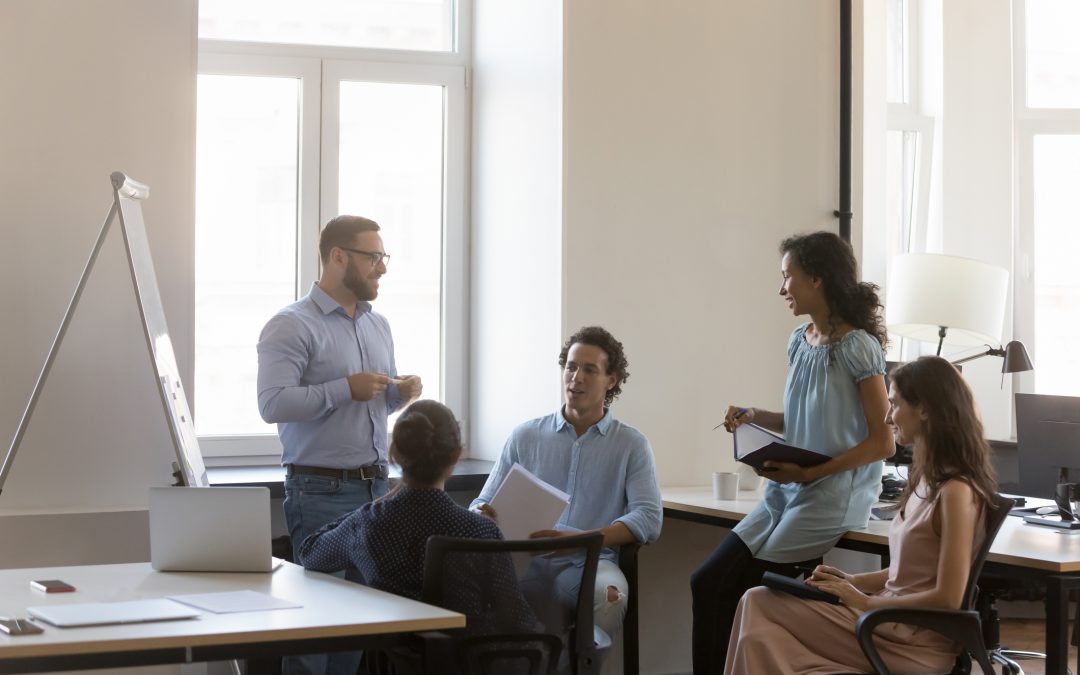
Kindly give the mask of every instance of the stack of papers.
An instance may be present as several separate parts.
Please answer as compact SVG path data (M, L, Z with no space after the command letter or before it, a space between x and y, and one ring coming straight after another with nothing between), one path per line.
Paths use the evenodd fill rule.
M534 532L546 529L553 529L569 502L571 496L540 479L519 464L515 463L498 489L491 502L491 506L496 512L499 526L505 539L526 539Z

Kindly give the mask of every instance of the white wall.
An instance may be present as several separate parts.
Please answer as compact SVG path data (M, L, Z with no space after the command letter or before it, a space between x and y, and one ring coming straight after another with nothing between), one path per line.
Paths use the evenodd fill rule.
M192 373L191 323L193 254L196 30L196 0L145 3L141 0L22 0L0 4L0 91L5 92L0 114L0 283L6 290L0 302L0 451L5 452L78 278L111 203L110 171L121 170L152 187L144 212L164 305L182 374L190 384ZM147 486L170 483L172 454L118 232L114 230L106 243L0 498L1 514L88 512L145 508ZM106 517L96 526L70 517L71 529L108 528ZM13 546L4 545L0 568Z
M472 156L471 335L470 454L495 460L512 428L527 419L550 413L561 402L557 356L563 339L560 322L563 92L562 9L560 3L523 0L476 0L474 9L473 132Z
M781 0L746 3L599 0L566 3L563 316L564 333L590 323L606 325L626 346L632 375L614 409L617 416L642 430L653 444L663 485L706 484L709 471L732 467L730 436L713 428L733 402L780 409L786 366L786 341L796 321L779 298L779 241L792 233L838 228L832 213L838 202L838 9L832 3L792 3Z

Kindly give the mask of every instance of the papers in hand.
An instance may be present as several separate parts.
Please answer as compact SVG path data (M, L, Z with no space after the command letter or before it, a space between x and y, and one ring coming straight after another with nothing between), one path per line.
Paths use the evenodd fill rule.
M570 500L570 496L540 479L516 462L499 487L491 501L491 506L496 512L499 526L505 539L527 539L533 532L553 528Z
M763 462L770 461L794 463L803 467L814 466L828 461L830 457L822 454L787 444L784 438L752 423L745 423L736 428L734 435L734 454L737 461L747 464L760 471L768 471Z

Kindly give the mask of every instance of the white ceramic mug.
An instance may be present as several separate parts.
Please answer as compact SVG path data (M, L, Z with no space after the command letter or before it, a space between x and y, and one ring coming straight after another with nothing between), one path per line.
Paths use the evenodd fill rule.
M731 472L713 472L713 492L715 500L732 500L736 499L739 485L739 474Z

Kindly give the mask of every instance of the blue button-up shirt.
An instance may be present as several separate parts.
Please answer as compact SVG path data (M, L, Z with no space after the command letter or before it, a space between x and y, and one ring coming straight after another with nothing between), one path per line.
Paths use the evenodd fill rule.
M521 424L513 431L479 497L471 503L472 508L490 501L514 464L518 463L544 481L570 495L570 500L557 525L583 530L599 529L621 521L641 544L651 542L659 537L662 521L662 503L651 446L643 434L613 417L609 408L601 420L579 437L571 423L567 422L561 408L556 413ZM615 553L606 549L603 558L614 559Z
M258 402L262 418L269 423L277 423L283 449L282 463L346 469L387 461L387 416L403 404L395 384L366 403L352 400L347 376L361 372L383 373L396 378L393 341L387 319L371 310L370 302L358 302L354 318L349 317L344 308L315 284L307 296L283 309L265 325L258 343Z

